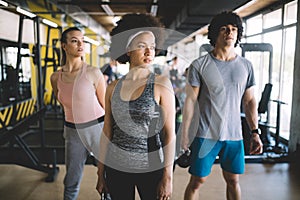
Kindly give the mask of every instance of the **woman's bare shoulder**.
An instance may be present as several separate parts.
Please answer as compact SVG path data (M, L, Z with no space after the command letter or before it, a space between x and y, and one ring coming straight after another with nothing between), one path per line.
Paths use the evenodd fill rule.
M50 77L51 81L54 81L58 79L59 75L59 71L56 71L52 73Z
M155 75L155 83L158 84L162 85L169 88L170 87L172 87L171 81L170 80L167 76L161 75Z
M100 78L98 77L103 77L103 75L100 70L99 68L92 66L88 65L86 71L87 75L93 79L94 80L96 80Z
M120 80L116 80L112 81L109 85L108 83L107 89L109 90L113 90L118 82Z
M96 73L101 72L99 68L89 65L87 65L87 69L86 67L87 72L92 73Z
M112 94L118 81L119 80L115 80L113 81L109 84L107 86L106 91L106 95L110 100L112 95Z

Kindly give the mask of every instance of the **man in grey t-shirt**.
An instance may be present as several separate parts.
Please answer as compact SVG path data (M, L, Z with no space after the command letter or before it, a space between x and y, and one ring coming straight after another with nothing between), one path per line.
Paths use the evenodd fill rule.
M188 72L186 91L187 95L185 102L183 113L183 117L181 143L181 148L186 150L190 147L192 151L192 161L189 171L191 178L185 192L185 200L195 199L198 191L200 187L205 181L217 156L219 156L220 164L223 171L223 176L227 184L226 195L228 199L241 199L241 192L239 182L239 174L243 174L245 166L243 140L240 113L241 101L243 104L247 121L252 133L250 148L250 154L257 154L262 153L262 143L260 139L259 134L257 115L257 104L254 95L254 88L255 82L252 64L246 59L236 54L235 49L241 38L243 30L242 22L239 16L232 12L222 12L213 18L209 27L208 37L214 49L206 55L194 60L190 66ZM190 145L190 131L195 135Z

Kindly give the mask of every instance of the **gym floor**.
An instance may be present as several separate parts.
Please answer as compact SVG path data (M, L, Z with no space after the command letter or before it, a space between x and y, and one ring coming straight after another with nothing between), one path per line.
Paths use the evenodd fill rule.
M243 200L252 200L256 199L269 200L300 200L300 172L299 167L286 163L265 164L259 163L250 163L246 165L246 173L240 177L240 181ZM65 173L65 169L64 165L58 165L59 171L54 182L45 182L46 174L42 172L23 167L16 165L0 165L0 199L5 200L63 200L63 178ZM214 200L225 200L225 183L223 179L219 164L213 164L212 172L207 181L200 190L199 199ZM100 198L95 188L97 179L96 171L96 167L89 164L85 166L84 176L81 184L81 188L78 200L96 200ZM186 168L181 168L176 166L174 173L174 191L171 200L183 200L184 191L189 179L189 175ZM137 195L136 200L139 199Z

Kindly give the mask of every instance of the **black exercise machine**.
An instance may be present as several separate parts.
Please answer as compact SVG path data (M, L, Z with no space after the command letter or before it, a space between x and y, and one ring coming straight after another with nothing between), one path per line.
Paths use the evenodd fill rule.
M34 56L37 75L37 98L35 99L31 98L20 101L16 98L11 99L10 104L0 108L0 145L1 149L0 154L0 164L15 164L19 165L44 172L48 174L46 181L49 182L53 182L59 169L56 165L56 149L45 149L44 119L46 108L44 104L44 84L42 84L42 74L40 54L40 21L39 17L34 17L34 23L36 47ZM32 148L27 144L24 138L33 124L37 124L36 128L40 138L40 141L38 146L38 150L34 152ZM19 22L18 49L16 71L20 71L21 60L23 56L21 54L22 42L23 24L25 16L21 15ZM18 97L18 81L16 81L17 86L15 90L15 97ZM16 80L19 80L18 73L15 73Z
M262 140L264 144L264 152L270 153L274 153L282 157L285 157L287 153L285 148L280 145L280 123L281 105L286 103L278 100L271 100L272 82L272 70L273 52L273 48L271 44L265 43L244 43L240 44L242 51L242 56L245 57L246 52L269 52L269 82L265 84L265 86L260 99L258 108L259 120L259 126L262 131ZM269 102L273 102L277 103L276 121L275 125L270 125L269 108ZM244 135L247 141L249 129L246 124L245 119L242 118L243 127L243 131L246 132ZM271 134L275 139L275 144L272 144L270 140ZM270 133L270 128L277 130L274 135ZM268 157L272 157L272 155L268 153ZM263 114L266 117L262 117Z

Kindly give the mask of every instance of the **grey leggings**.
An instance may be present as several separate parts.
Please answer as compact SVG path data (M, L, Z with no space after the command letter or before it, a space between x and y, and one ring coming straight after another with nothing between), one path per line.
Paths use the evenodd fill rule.
M99 147L100 137L104 123L100 123L83 129L76 129L64 126L65 150L66 174L64 180L64 200L73 200L77 199L79 193L80 185L81 180L85 163L89 155L93 154L97 158Z
M65 156L66 170L66 174L64 180L64 200L73 200L77 199L80 187L80 183L82 178L82 174L85 163L89 155L89 153L82 142L76 129L70 128L65 126L64 128L65 148Z

